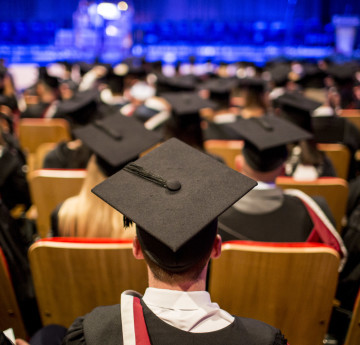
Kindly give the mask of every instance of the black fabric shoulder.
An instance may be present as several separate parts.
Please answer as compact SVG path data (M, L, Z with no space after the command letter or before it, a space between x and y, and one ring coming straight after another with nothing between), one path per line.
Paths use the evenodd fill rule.
M109 344L113 345L116 344L121 345L123 344L122 337L122 332L120 310L120 305L114 305L112 306L104 306L96 308L88 314L82 317L76 319L69 329L63 341L62 345L98 345L100 344L105 345Z
M250 318L238 317L235 316L235 322L240 326L241 334L241 338L244 344L259 344L280 345L288 343L280 331L272 326L261 321L255 320Z
M83 327L85 336L86 344L89 345L96 345L100 344L104 345L109 344L123 344L122 335L122 330L120 308L120 304L116 305L97 307L91 313L87 314L84 320Z
M69 328L64 338L63 337L62 345L86 344L85 339L84 333L83 326L84 317L78 317L74 322Z

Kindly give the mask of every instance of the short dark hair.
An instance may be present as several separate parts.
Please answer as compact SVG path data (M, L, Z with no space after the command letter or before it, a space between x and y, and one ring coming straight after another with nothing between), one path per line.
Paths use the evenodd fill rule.
M182 252L181 259L186 255L189 263L181 269L168 267L163 261L170 257L168 253L163 257L157 253L152 252L153 247L152 244L159 241L153 238L149 242L148 238L144 239L144 232L146 233L141 227L137 226L137 234L144 256L145 260L156 279L163 282L170 283L179 283L189 281L196 281L205 267L209 260L217 232L217 218L203 228L197 235L181 248ZM173 253L174 257L176 257L177 253ZM153 258L156 254L156 259Z

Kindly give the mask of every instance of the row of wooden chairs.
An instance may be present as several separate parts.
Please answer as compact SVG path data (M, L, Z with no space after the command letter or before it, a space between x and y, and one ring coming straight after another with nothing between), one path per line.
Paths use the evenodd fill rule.
M21 119L19 122L19 127L18 131L20 144L23 149L27 152L29 169L31 171L40 168L39 163L39 157L52 147L50 144L54 144L63 141L70 140L71 137L69 123L64 119ZM243 142L234 140L224 141L226 140L209 140L205 142L205 149L209 152L221 156L230 167L235 168L235 155L240 154L243 146ZM338 144L319 144L319 149L325 152L332 161L339 177L346 179L347 177L350 158L350 152L344 145ZM359 123L360 130L360 111L358 115L354 115L353 110L349 113L350 110L343 110L343 116L348 118L355 123ZM41 150L38 148L45 143Z
M77 195L80 191L85 178L87 174L87 170L63 169L40 169L29 173L28 178L31 196L36 215L35 216L38 234L42 238L47 237L48 234L51 227L50 217L52 212L56 207L56 206L70 197Z
M327 246L307 243L279 244L242 241L234 241L223 244L221 257L212 261L210 268L209 290L212 297L223 309L237 315L259 319L281 329L292 345L320 345L326 333L331 313L338 276L339 258L338 253ZM121 290L133 289L143 293L147 285L147 276L146 267L143 260L139 261L132 256L131 241L127 240L53 238L36 242L29 248L29 257L41 318L44 325L56 323L68 327L76 317L83 315L99 305L109 305L119 303ZM17 335L22 336L21 329L15 324L15 319L21 323L15 302L8 297L11 293L11 282L2 262L0 269L1 278L0 307L0 328L14 327ZM360 337L360 303L359 298L355 306L345 345L356 345Z
M30 186L31 195L37 214L36 221L39 235L43 238L46 237L50 229L50 216L55 207L67 198L78 194L80 190L87 173L86 170L73 170L42 169L31 172L28 177ZM332 177L326 178L319 178L313 181L297 181L290 177L279 177L276 181L277 185L284 189L298 189L311 196L323 196L326 200L334 218L337 230L341 232L343 222L345 215L348 196L348 184L346 180L339 178Z
M17 131L18 131L19 142L27 157L28 172L41 168L42 163L45 153L55 146L55 144L63 141L67 141L71 139L70 126L67 120L60 118L25 118L19 120Z

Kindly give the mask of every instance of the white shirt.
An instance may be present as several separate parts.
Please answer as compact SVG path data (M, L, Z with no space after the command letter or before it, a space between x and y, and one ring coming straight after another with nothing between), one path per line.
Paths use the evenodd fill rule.
M143 297L143 300L153 313L163 321L179 329L195 333L202 333L221 329L229 325L234 321L234 317L220 308L218 304L211 302L209 293L205 291L196 291L188 292L173 290L151 288L147 288Z

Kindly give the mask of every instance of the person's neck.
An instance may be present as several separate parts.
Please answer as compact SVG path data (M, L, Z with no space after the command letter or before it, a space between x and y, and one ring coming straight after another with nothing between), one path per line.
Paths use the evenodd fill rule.
M203 271L198 279L194 281L179 282L175 282L169 283L161 281L155 278L149 268L148 271L148 279L149 287L161 289L175 290L180 291L188 291L186 292L195 291L205 291L206 285L206 270Z

